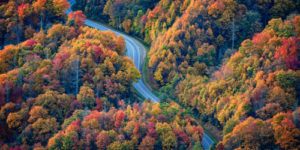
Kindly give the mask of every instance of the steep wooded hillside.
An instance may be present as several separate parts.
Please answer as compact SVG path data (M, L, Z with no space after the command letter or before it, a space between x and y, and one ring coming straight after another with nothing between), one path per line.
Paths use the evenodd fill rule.
M123 149L137 149L141 150L148 149L198 149L202 146L200 145L203 134L203 129L188 115L187 111L181 108L176 103L162 104L147 102L125 107L123 106L119 109L112 108L107 112L76 110L70 118L66 119L62 126L63 129L60 131L49 140L47 147L50 149L58 149L65 145L69 148L82 149L88 148L93 149L106 149L110 150Z
M3 45L12 44L16 44L27 39L31 38L36 31L42 30L51 27L51 24L54 23L64 22L66 17L65 12L70 6L67 0L25 0L5 0L0 2L0 50L5 46Z
M173 102L165 103L139 102L138 97L132 86L135 81L140 78L140 74L130 59L125 56L125 42L123 38L109 31L101 31L83 26L86 18L82 11L76 11L69 14L67 19L63 17L60 24L49 23L47 27L32 31L32 37L22 39L26 41L13 45L6 45L0 52L0 149L103 149L184 149L201 148L203 130L198 121L192 118L192 113ZM39 0L33 3L52 4L52 1ZM64 1L54 1L56 7L61 7ZM1 7L9 5L10 1L6 3L0 3ZM13 19L13 16L6 16L5 20ZM43 12L47 12L51 8L45 7ZM23 2L19 7L24 5L29 6ZM19 30L25 31L26 27Z
M254 38L243 41L238 51L232 55L226 63L210 78L189 74L186 79L179 83L177 88L177 92L180 102L186 106L190 106L198 111L204 121L208 121L222 129L224 137L223 143L226 149L240 148L261 149L279 147L284 149L299 148L299 139L300 135L299 124L299 108L300 74L299 70L300 64L299 58L300 42L300 15L292 16L284 22L282 19L272 19L261 33L255 34ZM270 139L268 141L258 139Z

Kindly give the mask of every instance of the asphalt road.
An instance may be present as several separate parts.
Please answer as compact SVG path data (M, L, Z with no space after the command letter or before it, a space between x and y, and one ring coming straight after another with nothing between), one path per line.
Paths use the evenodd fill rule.
M88 19L86 19L85 24L86 25L93 28L101 30L109 30L120 36L124 38L126 45L126 55L130 58L131 58L135 65L143 76L142 69L145 57L147 52L145 47L142 43L135 39L125 34L114 29L108 27L98 22L93 21ZM154 102L159 102L159 98L153 94L149 88L146 85L143 80L139 80L133 85L138 92L145 98L150 100ZM214 143L214 142L205 132L203 137L202 144L202 145L205 150L209 150L210 148ZM69 1L72 6L75 2L75 0L69 0ZM73 10L69 9L66 13L70 13Z

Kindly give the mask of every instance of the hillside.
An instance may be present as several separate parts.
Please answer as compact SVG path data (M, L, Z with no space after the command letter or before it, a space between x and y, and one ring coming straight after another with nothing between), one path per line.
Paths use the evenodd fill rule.
M63 17L60 23L49 22L47 27L34 30L31 37L23 38L24 41L14 45L6 45L0 52L0 149L83 149L87 148L94 149L141 149L150 148L163 149L178 148L183 149L200 148L203 135L203 130L198 121L192 117L192 113L173 102L165 103L140 102L138 96L132 85L142 76L131 61L125 54L125 42L123 38L110 31L101 31L84 26L86 16L80 11L76 11L69 14L67 18ZM31 3L55 4L49 1L38 0ZM27 5L30 12L31 4L20 3L17 8ZM62 11L66 10L69 5L66 1L59 1L60 4L67 4ZM7 21L15 16L5 16ZM1 3L1 7L13 2ZM51 8L45 7L45 13ZM24 32L25 28L19 28Z
M237 149L300 149L300 33L300 0L294 0L80 0L2 0L0 4L0 150L39 149L43 150L76 149L133 150L206 149L228 150Z
M71 5L66 1L60 0L56 0L50 1L44 0L28 1L24 2L20 0L14 0L16 1L8 0L4 0L0 2L0 50L4 46L8 44L17 44L22 41L23 41L32 37L37 30L49 28L52 23L57 23L64 22L66 16L64 12Z
M243 40L250 38L256 33L261 32L271 18L280 18L284 19L290 14L299 12L300 2L296 0L278 1L262 1L258 0L252 1L226 0L211 0L207 1L193 0L168 0L152 1L150 5L148 0L130 1L107 0L95 1L78 0L73 8L83 10L90 18L102 21L118 29L122 30L143 40L150 45L150 51L148 55L149 61L147 64L149 77L152 87L160 91L164 95L170 95L174 99L174 89L179 81L185 79L186 74L191 74L203 76L209 76L222 64L223 60L228 58L232 53L236 51Z
M181 103L196 109L201 115L203 120L208 121L223 130L223 143L226 149L242 148L257 149L265 149L279 146L284 149L291 149L299 146L299 139L300 135L299 124L299 108L300 74L299 70L300 64L299 58L300 38L300 16L293 16L283 22L281 19L272 19L261 33L256 34L253 38L243 41L237 52L233 54L211 78L190 75L184 80L178 84L177 91L178 96ZM262 126L255 126L255 124L262 124ZM268 141L259 139L270 139ZM267 128L268 132L263 129Z

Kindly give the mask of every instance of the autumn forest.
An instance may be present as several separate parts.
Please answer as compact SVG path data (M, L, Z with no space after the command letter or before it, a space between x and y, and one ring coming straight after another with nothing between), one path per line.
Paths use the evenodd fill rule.
M207 150L211 149L222 150L242 149L257 150L271 149L286 150L300 149L300 0L295 0L0 0L0 150L91 150L95 149L108 150L186 150Z

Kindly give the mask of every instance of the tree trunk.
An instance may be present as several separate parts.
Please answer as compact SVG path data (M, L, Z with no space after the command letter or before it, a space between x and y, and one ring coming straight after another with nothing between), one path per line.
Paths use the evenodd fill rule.
M231 49L233 50L234 49L235 41L235 20L233 17L232 24L232 40Z
M75 93L76 95L79 91L79 68L80 70L79 65L79 56L77 56L75 69L76 73L75 80Z
M8 84L6 81L5 86L5 101L8 102L9 102L10 98L10 89Z
M40 30L43 30L43 13L41 11L40 18Z

